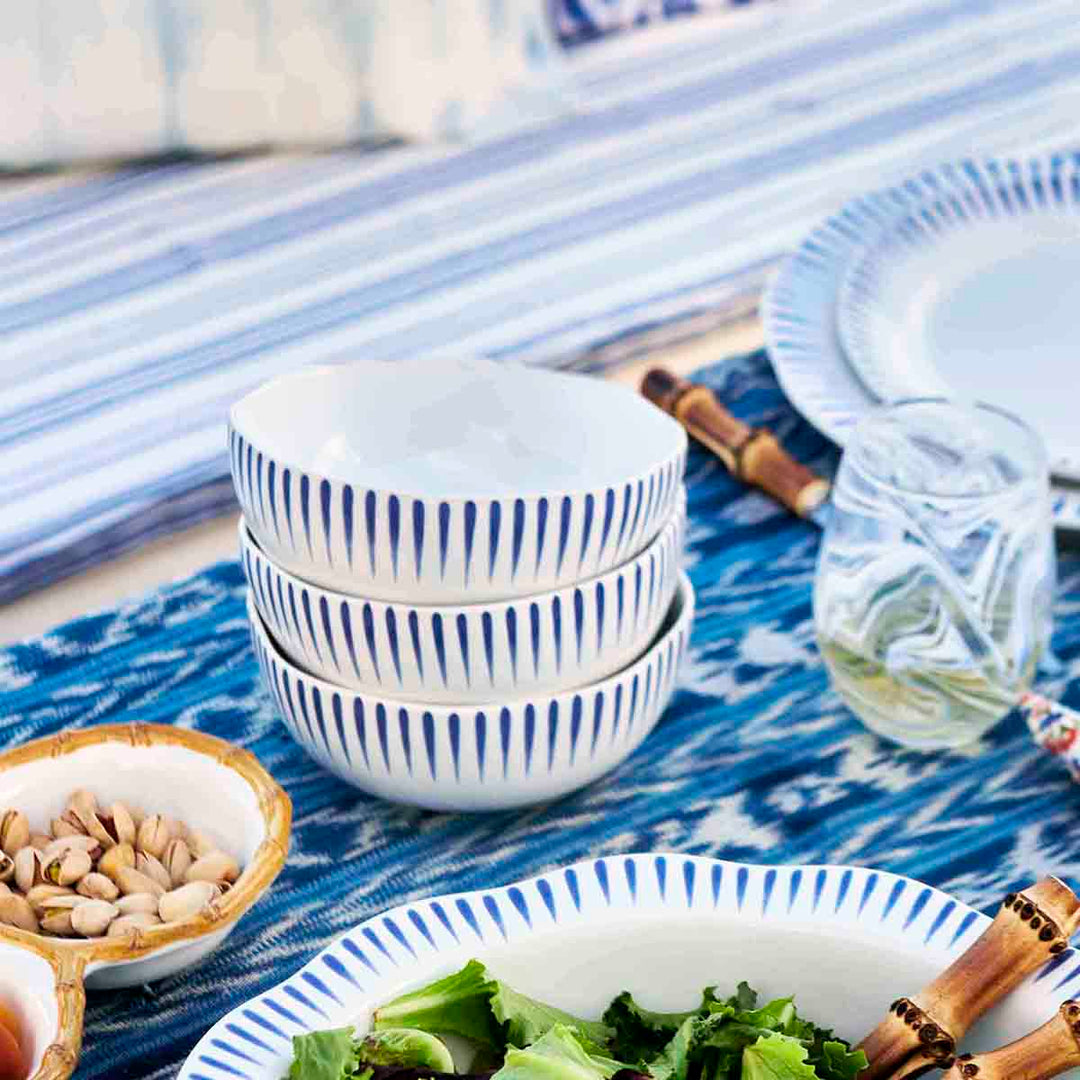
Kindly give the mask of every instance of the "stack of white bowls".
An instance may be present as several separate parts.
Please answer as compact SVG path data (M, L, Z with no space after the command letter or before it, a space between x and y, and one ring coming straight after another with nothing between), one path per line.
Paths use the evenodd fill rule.
M692 619L693 597L681 565L686 495L681 483L687 442L681 426L630 390L595 379L485 362L406 362L314 367L269 382L232 407L228 450L241 508L240 543L255 648L265 679L293 737L315 758L348 782L384 798L435 809L492 810L546 800L580 787L614 767L643 741L665 707Z

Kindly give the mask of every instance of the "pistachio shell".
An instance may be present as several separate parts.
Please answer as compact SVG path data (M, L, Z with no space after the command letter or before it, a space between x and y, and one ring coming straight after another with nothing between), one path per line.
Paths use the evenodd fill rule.
M17 810L8 810L0 818L0 849L5 854L12 857L20 850L29 844L30 834L30 829L28 821L24 814Z
M110 925L119 914L118 910L115 905L102 900L87 900L71 912L71 924L75 933L85 937L98 937L104 935Z
M142 930L148 929L161 924L161 920L155 915L145 912L140 912L132 914L119 916L109 925L107 937L117 937L130 935L135 938Z
M158 897L164 894L165 890L158 882L133 868L125 867L119 871L116 881L122 893L126 895L138 893L149 893Z
M188 869L185 876L186 882L201 881L219 882L223 881L231 883L236 880L240 872L239 867L235 859L222 851L216 851L198 858Z
M4 896L13 895L12 891L8 885L0 882L0 897Z
M67 836L52 841L42 853L43 860L46 864L69 851L85 851L93 860L100 856L102 850L101 846L96 839L90 836Z
M42 884L33 887L26 895L27 900L35 911L40 911L46 901L57 897L73 895L72 890L64 887L47 884Z
M136 869L158 883L166 892L172 888L172 880L168 871L160 861L152 856L142 852L137 852L136 859Z
M112 823L112 832L115 836L118 843L126 843L134 845L137 837L137 828L132 814L128 807L123 802L115 802L110 809L110 816Z
M178 838L171 841L162 858L163 865L169 873L173 887L178 887L184 883L186 873L193 861L190 849L186 841Z
M52 837L46 834L40 833L32 833L30 839L30 846L40 851L44 851L53 841Z
M138 830L136 845L136 849L160 859L171 839L168 824L160 815L151 815L143 820Z
M90 902L87 898L73 894L65 894L47 898L38 905L39 912L47 912L57 910L70 910Z
M118 898L114 904L122 915L142 913L158 914L159 908L159 897L149 893L135 893Z
M159 914L164 923L178 922L204 911L221 895L219 889L212 883L204 881L196 881L183 886L160 897Z
M171 839L182 839L186 842L188 838L189 832L188 826L181 820L173 817L165 816L163 819L169 831Z
M94 865L89 855L84 851L67 851L44 864L43 875L45 880L54 884L63 886L75 884L90 872Z
M115 882L118 882L118 874L122 868L135 868L135 852L131 844L117 844L104 853L98 863L97 870Z
M219 846L215 839L204 831L196 829L189 829L187 839L188 846L195 859L199 858L220 850Z
M76 936L72 924L72 911L68 909L46 911L42 915L39 926L43 932L56 936L67 937Z
M71 794L68 800L66 809L72 812L81 819L89 818L98 812L97 800L93 793L85 789L78 789Z
M15 869L14 860L5 854L0 853L0 883L6 882L14 878Z
M35 885L44 883L42 854L34 848L27 847L20 850L14 858L14 877L19 890L27 894Z
M103 874L96 872L91 872L80 881L77 887L78 893L85 897L111 902L116 900L119 895L119 890L116 884L109 878Z
M60 817L53 820L51 824L51 831L54 838L76 835L87 835L87 830L79 816L73 811L68 809Z
M0 923L31 932L38 932L39 928L38 919L26 898L13 894L0 897Z

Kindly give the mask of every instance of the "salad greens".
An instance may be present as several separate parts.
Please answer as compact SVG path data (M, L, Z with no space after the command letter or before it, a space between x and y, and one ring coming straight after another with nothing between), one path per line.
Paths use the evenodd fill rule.
M583 1019L520 993L494 977L475 959L458 972L398 998L375 1011L371 1033L359 1037L348 1027L296 1037L288 1080L684 1080L854 1080L867 1063L864 1054L798 1014L792 998L780 998L759 1005L757 994L743 982L730 997L720 998L714 986L705 989L698 1009L680 1013L655 1012L639 1005L628 991L615 997L600 1021ZM491 1069L456 1073L450 1051L440 1037L465 1038L477 1052L477 1060Z

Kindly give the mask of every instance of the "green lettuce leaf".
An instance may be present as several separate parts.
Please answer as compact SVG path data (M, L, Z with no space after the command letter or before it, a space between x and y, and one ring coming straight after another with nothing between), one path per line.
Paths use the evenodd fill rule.
M502 981L495 981L490 1003L494 1017L503 1027L507 1043L512 1046L522 1048L536 1042L558 1025L562 1025L575 1031L579 1041L590 1054L606 1055L612 1032L604 1022L581 1019L569 1013L515 991Z
M374 1012L372 1027L377 1030L387 1028L414 1028L433 1034L455 1034L501 1051L504 1043L503 1035L492 1012L491 999L496 987L482 964L473 959L459 971L434 982L420 989L401 996Z
M839 1040L827 1040L811 1048L808 1058L820 1080L854 1080L861 1071L867 1067L868 1061L866 1054L861 1050L851 1051L847 1043Z
M689 1070L692 1052L696 1049L697 1041L700 1037L701 1025L706 1022L694 1014L683 1022L661 1052L648 1063L648 1071L655 1080L686 1080Z
M613 1000L603 1016L603 1022L611 1031L611 1052L617 1057L627 1061L644 1062L661 1052L684 1022L694 1016L696 1012L665 1013L648 1010L639 1005L629 992L623 992Z
M353 1073L356 1062L356 1054L353 1039L353 1027L315 1032L293 1038L293 1062L289 1071L289 1080L342 1080Z
M742 1080L816 1080L815 1069L806 1061L808 1049L799 1041L778 1033L763 1036L742 1051Z
M367 1065L427 1068L438 1072L451 1073L455 1071L454 1062L449 1050L443 1042L430 1033L410 1028L386 1028L373 1031L358 1041L354 1047L357 1059Z
M493 1075L492 1080L608 1080L624 1067L620 1063L589 1054L576 1036L574 1029L557 1023L538 1040L525 1048L509 1047L503 1066Z

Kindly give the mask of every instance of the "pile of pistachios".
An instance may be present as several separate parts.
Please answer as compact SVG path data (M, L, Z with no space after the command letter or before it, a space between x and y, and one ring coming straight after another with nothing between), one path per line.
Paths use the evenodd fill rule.
M7 810L0 818L0 923L31 932L60 937L122 937L159 925L178 922L213 909L213 905L237 880L241 867L206 834L161 814L144 814L135 807L118 802L105 807L87 790L73 792L62 814L51 822L48 833L33 831L27 817L19 810Z

